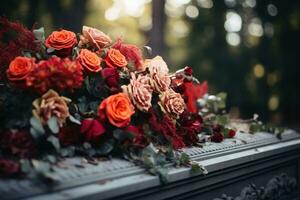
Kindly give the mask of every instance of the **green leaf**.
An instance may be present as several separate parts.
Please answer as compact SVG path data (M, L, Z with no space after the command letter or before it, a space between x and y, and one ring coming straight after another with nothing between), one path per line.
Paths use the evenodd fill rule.
M250 125L250 129L249 127L251 133L254 133L262 131L262 125L257 123L254 123Z
M223 92L219 93L216 95L216 96L222 99L222 100L226 100L227 98L227 93Z
M57 160L55 156L51 155L46 155L45 158L45 160L50 162L51 163L55 163Z
M168 170L164 167L160 168L159 169L158 167L157 172L158 173L161 183L164 184L168 183Z
M81 125L81 122L73 116L71 115L70 114L69 119L70 121L76 124Z
M198 163L193 161L192 163L191 161L191 169L192 173L194 173L203 172L201 173L205 175L208 174L208 172L206 168L202 165Z
M167 163L166 156L164 154L158 153L160 154L157 154L155 158L156 160L157 165L163 165Z
M23 56L30 58L32 57L30 52L24 51L22 51Z
M85 149L90 149L92 147L90 143L86 142L85 143L84 141L83 146Z
M100 145L101 146L96 149L96 153L99 155L108 155L114 148L114 141L115 140L111 139L106 142Z
M92 91L90 83L90 80L89 76L86 76L86 78L84 80L85 85L88 92L89 93L93 92Z
M49 54L53 53L55 50L54 48L47 48L46 52Z
M228 124L229 123L229 119L228 115L217 115L216 117L216 121L219 122L217 123L224 126Z
M131 139L131 141L134 137L134 134L129 132L124 131L121 129L115 129L113 132L113 134L114 138L115 138L120 142L124 141L126 139Z
M49 172L50 170L50 164L46 162L42 161L34 160L32 160L32 164L36 172L41 173Z
M48 142L50 142L57 152L58 152L60 148L60 144L58 138L52 135L50 135L47 139Z
M230 129L226 128L224 128L223 133L225 138L228 138L229 137L229 133Z
M57 134L59 132L59 128L58 121L57 117L51 117L47 122L48 126L52 133Z
M74 156L75 152L75 147L69 146L71 147L62 148L60 151L60 155L64 157L70 157Z
M200 172L201 170L201 168L198 163L192 163L191 166L191 171L194 173Z
M180 159L179 157L180 164L189 164L190 160L189 156L185 153L181 153L180 155Z
M44 34L45 35L44 27L42 27L38 29L34 29L33 32L35 37L38 41L42 42L46 39L45 38Z
M30 118L30 126L31 124L30 132L34 138L37 138L46 133L45 132L45 131L41 123L37 118L33 116L33 117Z
M31 167L29 160L22 160L20 161L21 167L21 171L25 173L26 174L30 172L32 168Z

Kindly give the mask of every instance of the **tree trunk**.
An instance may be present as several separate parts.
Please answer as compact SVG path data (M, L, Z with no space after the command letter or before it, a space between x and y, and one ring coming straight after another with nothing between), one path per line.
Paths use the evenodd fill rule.
M165 0L152 0L152 28L150 31L149 36L150 40L149 41L149 45L152 49L152 56L154 56L159 55L164 56L165 50L165 43L164 38L165 26L166 18L164 10L165 2Z

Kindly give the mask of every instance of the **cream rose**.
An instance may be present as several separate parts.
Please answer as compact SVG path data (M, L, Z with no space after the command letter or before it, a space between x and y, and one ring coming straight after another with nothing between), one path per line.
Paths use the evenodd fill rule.
M185 107L185 103L184 100L179 93L174 92L172 89L170 89L165 92L164 92L159 95L160 101L158 104L159 104L163 112L173 118L178 119L180 115L184 112Z
M72 101L71 100L65 97L61 96L56 92L55 91L51 89L40 98L39 98L33 101L33 108L34 108L32 112L35 117L44 125L48 123L46 122L53 116L57 117L58 122L60 127L62 127L66 120L66 119L69 115L69 110L67 104Z
M131 73L131 77L130 84L122 87L124 93L126 93L130 98L132 102L138 109L142 111L147 112L150 107L151 107L152 91L153 91L150 85L150 78L147 76L143 75L139 75L137 76L133 73Z

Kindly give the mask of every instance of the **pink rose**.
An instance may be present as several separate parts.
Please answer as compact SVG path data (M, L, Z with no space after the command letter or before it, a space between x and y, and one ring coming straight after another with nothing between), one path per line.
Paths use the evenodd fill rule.
M159 104L163 112L173 118L178 119L180 115L184 112L185 107L185 103L184 100L179 93L177 93L170 89L171 90L168 90L159 95L160 100Z
M156 57L150 60L146 60L143 66L149 69L150 77L151 77L150 82L151 85L155 91L161 93L161 92L165 92L169 87L171 83L171 80L169 76L168 75L169 70L166 63L164 61L160 56L156 56Z
M151 75L153 75L155 73L167 75L169 71L168 67L164 60L159 56L154 57L156 58L151 59L147 59L144 64L146 68L148 68Z
M101 31L97 29L91 27L85 26L83 26L82 30L82 34L80 37L79 47L80 46L82 46L88 43L94 47L101 49L109 45L112 41L109 36L108 36Z
M147 112L148 110L151 106L152 93L152 89L150 85L150 79L148 76L140 75L136 77L134 73L131 73L131 75L130 84L122 87L124 93L126 93L130 98L132 102L138 109L142 111Z

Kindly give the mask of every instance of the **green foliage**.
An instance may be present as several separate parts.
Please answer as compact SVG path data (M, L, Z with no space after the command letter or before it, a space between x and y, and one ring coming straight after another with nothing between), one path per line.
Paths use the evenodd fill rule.
M257 121L250 124L250 133L262 132L266 132L275 134L280 140L282 136L282 134L285 130L284 128L280 127L276 127L270 124L264 124L261 122Z
M47 122L47 124L52 133L57 134L59 131L59 126L57 117L54 117L54 116L50 118Z
M47 140L54 148L58 153L60 149L60 144L58 138L52 135L48 136Z
M31 127L30 128L30 132L33 137L33 138L37 139L43 135L45 134L45 130L42 124L41 123L36 117L32 116L30 119L30 123Z
M34 29L33 31L34 35L38 42L42 42L43 43L45 39L45 32L44 27L42 27L38 29Z

